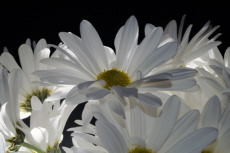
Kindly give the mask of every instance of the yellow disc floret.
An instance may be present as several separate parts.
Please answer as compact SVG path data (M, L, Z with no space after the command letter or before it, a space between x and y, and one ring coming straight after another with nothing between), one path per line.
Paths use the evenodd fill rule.
M135 147L137 148L129 149L128 153L154 153L151 149L143 147Z
M44 88L43 89L39 89L33 90L33 92L32 93L25 96L25 101L22 103L20 105L21 110L25 112L30 112L32 111L31 104L31 100L32 96L37 96L39 100L43 103L45 99L51 95L52 91L50 89Z
M98 74L97 77L98 81L99 79L103 79L106 83L106 86L105 84L104 88L109 89L110 89L110 87L118 85L121 86L126 86L131 83L131 81L128 75L124 72L115 68L110 69L112 70L107 70Z

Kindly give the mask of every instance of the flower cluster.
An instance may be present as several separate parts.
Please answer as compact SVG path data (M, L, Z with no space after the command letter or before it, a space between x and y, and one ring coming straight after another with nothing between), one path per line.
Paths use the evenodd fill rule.
M96 30L88 21L84 20L80 23L80 37L70 32L59 32L61 43L57 45L47 43L44 38L32 44L30 40L20 46L18 52L20 63L18 63L10 52L5 49L0 58L0 153L10 152L57 153L61 152L72 153L209 153L229 153L230 144L230 49L225 50L224 57L218 49L220 42L216 40L220 34L213 35L219 26L212 27L208 21L195 36L191 36L192 25L183 31L185 16L182 20L179 29L175 20L170 21L165 28L155 26L147 23L144 29L145 36L139 43L139 26L136 18L132 15L116 34L114 42L115 49L104 46ZM71 113L80 103L85 103L81 119L76 119L76 126L68 129L72 134L72 147L60 147L63 137L64 128ZM29 123L24 121L29 118Z

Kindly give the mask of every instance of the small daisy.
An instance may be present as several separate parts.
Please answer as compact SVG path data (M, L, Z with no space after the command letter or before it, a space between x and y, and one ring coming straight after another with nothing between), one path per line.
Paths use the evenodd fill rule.
M120 152L125 153L189 153L194 152L198 153L215 140L217 133L216 128L206 128L196 129L199 118L199 111L195 110L191 110L182 117L178 119L178 113L180 109L180 102L178 97L172 95L168 100L163 107L161 113L157 117L153 117L149 111L148 113L135 105L139 105L134 98L131 104L130 110L126 110L125 119L118 122L113 122L112 116L103 111L98 106L98 110L94 112L97 119L95 127L90 126L84 129L89 131L76 131L72 134L74 147L70 148L63 148L68 152L83 152L114 153ZM88 133L94 134L90 136ZM146 105L143 105L144 108Z
M228 105L222 112L221 104L219 98L216 95L209 99L209 100L206 104L203 111L202 110L200 122L200 127L213 127L218 129L218 135L216 141L215 141L210 145L203 150L202 153L228 153L230 149L230 140L229 142L230 134L230 105Z
M55 100L53 98L60 99L61 98L57 88L54 86L45 86L34 84L31 83L39 80L38 77L34 76L32 73L37 70L41 70L48 69L47 65L40 63L40 59L41 60L45 58L48 58L50 54L50 50L47 47L46 41L42 38L35 46L34 53L30 45L30 41L27 41L26 44L22 44L19 48L18 53L21 67L19 66L13 56L7 51L3 52L0 57L0 63L5 67L6 67L9 72L11 72L15 69L22 69L23 73L23 77L19 94L20 112L21 118L24 118L29 116L32 110L31 109L31 97L33 96L37 96L42 102L51 100ZM46 99L49 97L54 93L56 94L51 97L54 97L51 99Z
M0 148L2 149L0 150L5 149L5 151L17 151L20 149L24 142L25 134L19 129L26 127L25 123L21 120L19 115L18 98L18 93L22 76L22 74L20 70L16 70L16 69L11 72L9 76L8 77L8 73L6 69L3 69L1 73L0 82L1 89L0 92L2 104L0 112L0 132L4 138L6 148ZM4 103L2 102L5 101Z
M180 68L172 69L159 73L150 72L155 68L164 63L174 56L177 50L177 43L173 41L169 41L166 43L162 43L163 29L160 27L153 28L140 44L138 44L138 24L135 17L131 16L118 32L115 39L115 44L116 54L111 48L104 46L98 34L92 25L87 21L81 21L80 28L81 38L71 33L63 32L59 34L60 38L64 44L60 45L59 47L51 45L61 51L66 58L51 58L42 60L41 62L50 66L56 67L56 69L36 72L34 74L40 77L41 81L49 84L68 85L74 88L66 95L66 102L71 103L79 103L91 100L100 99L110 94L112 94L122 99L125 97L135 97L141 102L155 107L161 105L161 100L149 92L164 90L183 90L194 86L196 83L191 77L196 74L196 70L185 68Z
M21 130L24 131L25 135L25 142L31 146L30 149L37 148L33 151L39 150L42 152L60 152L59 145L63 139L63 130L69 116L74 109L76 105L75 106L71 105L66 105L65 101L64 101L60 104L59 102L51 103L43 103L35 96L33 96L31 100L32 108L33 110L30 117L30 127L28 127Z

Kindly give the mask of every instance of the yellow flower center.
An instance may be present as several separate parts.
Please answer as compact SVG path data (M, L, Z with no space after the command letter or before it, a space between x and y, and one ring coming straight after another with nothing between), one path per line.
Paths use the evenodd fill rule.
M98 74L97 77L98 81L99 79L103 79L106 83L106 86L105 84L104 88L109 89L110 89L110 87L118 85L121 86L126 86L131 83L131 81L127 73L124 72L115 68L110 69L112 70L107 70Z
M143 147L135 147L137 148L129 149L128 153L154 153L151 149Z
M213 152L208 150L204 150L200 153L211 153Z
M30 94L26 95L25 98L26 99L25 102L21 103L20 106L21 110L25 112L30 112L32 111L31 104L31 100L32 96L37 96L39 100L43 103L45 99L51 95L52 91L52 90L45 88L41 89L37 89L35 90Z

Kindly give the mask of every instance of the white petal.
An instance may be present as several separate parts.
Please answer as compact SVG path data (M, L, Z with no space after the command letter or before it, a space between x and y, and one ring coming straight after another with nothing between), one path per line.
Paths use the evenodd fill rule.
M226 49L224 56L224 63L226 67L230 68L230 47Z
M230 127L223 135L222 137L218 139L218 141L217 145L214 150L214 152L224 153L228 153L230 148L230 140L229 142L230 134Z
M186 153L199 153L209 144L213 142L216 138L217 134L217 130L214 128L204 128L197 130L190 134L181 140L167 151L166 153L179 153L177 152Z
M190 133L194 131L196 129L199 117L199 111L197 110L192 110L187 113L181 118L177 121L174 127L171 135L166 141L164 144L164 147L160 149L159 153L163 153L167 151L167 150L178 142L181 138L185 137Z
M23 70L28 77L29 75L30 81L34 81L36 80L35 76L32 75L32 73L36 70L35 63L34 55L32 49L27 45L24 44L19 47L19 52L18 50L21 65Z
M42 109L42 104L40 100L39 101L38 97L34 96L32 96L31 100L31 104L32 110L39 111L43 110Z
M142 72L144 76L146 75L153 69L159 65L162 64L167 61L174 56L177 50L177 43L173 42L171 42L162 46L156 50L145 59L137 68L137 70L143 71Z
M72 57L75 62L77 56L78 58L78 59L82 65L83 66L87 69L87 71L91 72L96 75L100 72L101 72L99 67L98 66L96 61L95 60L95 59L85 47L80 38L75 35L71 33L68 33L62 32L58 34L60 35L59 36L64 43L68 46L75 55L76 57L73 56L69 54L68 56ZM66 52L65 50L61 50L64 51L62 52L66 54Z
M157 28L153 25L148 23L148 24L145 25L145 36L146 36L155 28Z
M214 96L210 98L207 102L201 114L201 126L204 127L213 127L217 128L218 123L220 116L221 111L221 107L219 99L217 96Z
M41 148L44 152L46 149L47 145L47 141L46 141L48 137L48 134L45 128L39 127L35 127L37 128L33 128L31 131L31 135L32 135L34 140L35 140L37 144L35 144L36 147Z
M88 100L84 94L82 92L81 94L77 86L73 87L75 88L72 88L66 96L66 103L69 104L79 104L84 102Z
M82 39L82 41L83 43L84 41L85 45L93 57L94 57L98 64L101 71L108 69L108 59L107 59L105 51L103 45L99 36L97 32L94 28L88 21L84 20L83 20L80 25L80 31Z
M175 40L177 40L177 24L175 20L171 20L166 26L164 30L164 34L167 34L171 36L169 37L171 37Z
M90 100L94 100L102 98L111 93L109 90L103 88L99 88L93 87L91 88L89 88L86 92L86 94L85 94L89 101Z
M148 59L147 57L152 55L154 54L155 56L156 52L155 50L159 44L162 37L163 32L162 28L154 28L154 30L147 36L144 39L135 51L133 51L131 56L133 56L130 63L129 62L128 73L131 74L138 68L140 64L144 62ZM142 69L137 69L140 70L144 70ZM154 61L153 59L152 61ZM149 64L148 66L150 66Z
M148 144L152 144L148 147L157 151L158 151L165 141L166 141L170 134L173 129L174 125L176 121L180 105L180 101L178 97L176 96L171 96L164 105L161 113L158 120L157 120L156 124L154 124L152 128L152 132L149 136L148 141L147 139Z
M228 105L225 109L219 121L219 126L218 124L219 128L218 127L219 130L219 135L221 135L227 130L230 128L230 105Z
M129 97L136 97L137 98L138 97L137 92L138 94L138 90L135 88L128 88L120 86L112 86L111 88L114 92L120 96Z
M19 65L17 63L12 55L8 52L3 52L0 57L0 63L5 67L7 67L5 68L11 72L13 69L20 69Z
M123 153L127 152L128 149L125 141L123 137L120 132L116 129L116 127L109 123L109 122L101 120L96 122L96 128L98 135L99 138L101 142L101 145L108 150L109 153Z
M188 62L201 56L205 53L209 51L211 49L216 47L222 43L218 41L214 42L212 42L207 45L204 46L200 48L199 49L194 51L189 54L185 55L187 56L182 57L182 59L184 62Z
M109 69L112 69L116 63L116 56L114 50L112 48L104 46L105 52L108 59Z
M149 106L154 107L158 107L162 105L162 103L161 99L154 95L150 93L146 93L142 94L143 93L138 93L138 100L143 103L148 105Z
M115 43L119 45L120 46L116 46L116 50L117 64L117 68L118 66L121 70L125 70L125 69L129 61L130 56L129 58L131 52L133 48L137 43L138 35L138 24L136 18L133 16L131 16L126 22L122 30L120 30L121 34L117 35L120 37L119 42L120 43Z

